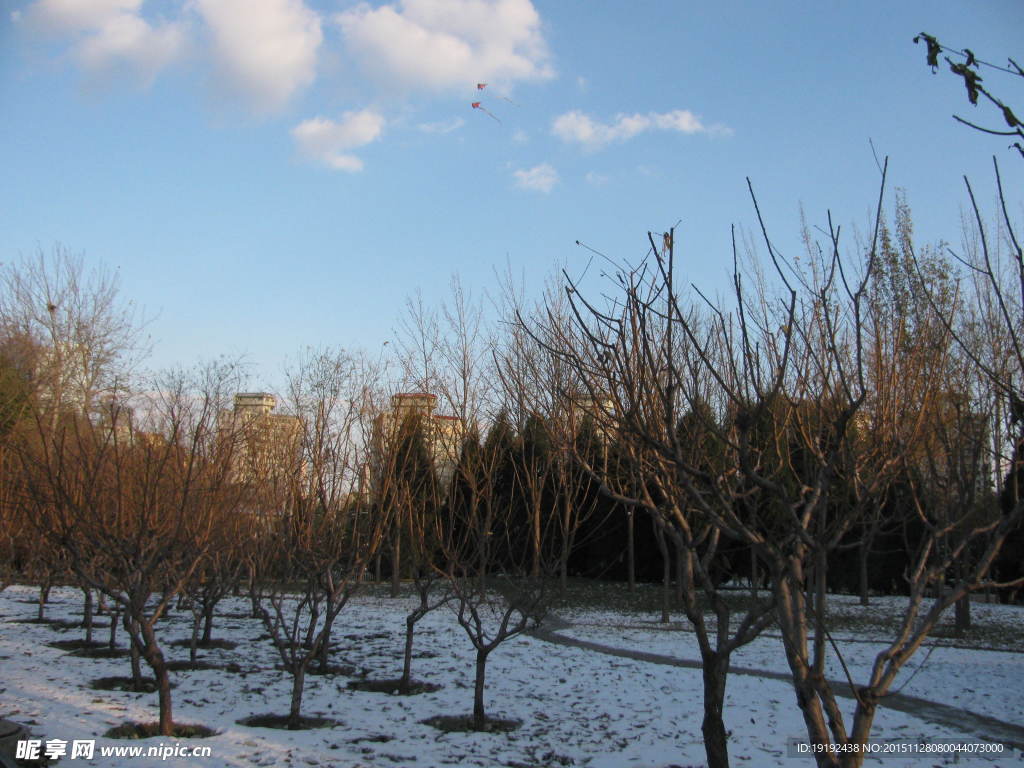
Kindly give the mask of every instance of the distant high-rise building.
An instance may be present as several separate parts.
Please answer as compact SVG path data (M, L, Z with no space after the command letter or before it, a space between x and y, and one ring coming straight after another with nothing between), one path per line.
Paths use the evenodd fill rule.
M426 448L440 482L445 486L451 481L461 448L465 433L463 421L460 417L434 414L438 396L430 393L398 393L391 397L392 410L379 414L373 422L373 441L380 456L391 447L403 426L416 420L422 432Z
M276 398L267 392L235 394L233 410L221 412L218 419L218 432L222 441L233 440L231 468L234 483L252 484L284 478L301 468L301 421L296 417L272 412L276 405Z

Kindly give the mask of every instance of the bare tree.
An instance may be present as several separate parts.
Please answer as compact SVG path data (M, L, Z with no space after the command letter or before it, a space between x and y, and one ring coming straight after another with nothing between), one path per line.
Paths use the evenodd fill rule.
M875 713L903 665L919 649L947 609L987 583L987 572L1015 520L978 517L971 498L979 483L985 415L972 393L986 388L983 380L965 392L950 386L949 341L963 325L963 304L931 301L935 320L913 355L902 349L904 372L918 366L909 378L922 383L915 400L904 400L902 406L907 413L924 412L928 429L917 429L892 445L904 464L922 455L929 466L933 497L916 508L915 521L921 530L905 576L909 595L896 635L876 659L865 685L850 684L857 702L849 728L823 675L829 633L824 608L827 554L837 543L836 535L849 529L856 520L857 507L842 505L835 478L842 472L843 454L857 449L855 424L872 396L872 380L865 375L865 298L878 251L873 246L857 283L847 283L848 268L839 255L839 230L830 227L821 274L841 277L842 292L831 293L829 278L800 285L820 308L844 307L843 312L824 311L795 318L800 340L792 357L799 370L812 361L818 377L806 393L829 409L813 417L815 432L803 428L799 444L809 462L800 477L823 476L820 496L834 500L817 508L794 529L808 544L802 565L791 551L787 561L766 547L766 555L786 577L773 579L780 596L780 625L809 736L814 743L864 744L870 733ZM863 758L859 753L837 755L827 750L817 758L822 765L859 765ZM799 594L797 576L809 566L813 573L812 598ZM939 593L929 606L923 602L927 593ZM800 504L806 514L809 500L805 491ZM814 629L813 644L807 638L807 628ZM946 423L948 430L934 428Z
M147 352L147 340L143 337L144 319L134 306L120 297L117 276L101 266L88 267L84 259L59 245L49 254L41 251L0 268L0 343L4 365L4 417L8 429L20 414L55 431L59 420L72 413L83 419L94 418L101 407L101 401L129 390L136 368ZM39 618L43 612L54 575L66 569L61 550L38 547L29 561L33 572L26 575L40 583ZM91 593L86 589L86 628L91 630Z
M482 305L453 276L448 298L436 312L425 307L420 296L408 303L406 314L397 332L397 352L405 387L433 398L438 407L449 414L443 427L432 423L433 413L423 420L438 488L445 496L450 491L467 504L480 507L481 514L493 521L496 514L497 482L493 464L500 452L479 452L481 433L493 417L496 385L493 367L493 334L487 323ZM487 552L486 542L481 542L480 552ZM391 423L391 429L397 429L401 423Z
M17 457L9 443L13 431L18 423L29 414L31 391L31 363L29 357L31 349L22 348L21 339L7 335L6 329L0 328L3 337L0 341L0 591L6 588L15 578L23 566L25 545L31 539L24 509L20 503L22 479L18 471Z
M101 397L115 395L130 388L131 376L149 349L142 332L146 322L133 304L120 299L117 276L101 266L88 268L83 258L58 245L49 256L42 251L5 267L0 275L0 325L9 338L19 339L23 347L33 350L31 379L52 421L70 408L84 414L91 413Z
M95 589L124 610L126 630L156 677L160 708L159 733L172 736L174 727L168 670L157 636L156 625L207 553L214 514L239 508L229 476L231 446L218 439L215 419L230 389L236 386L238 368L218 363L193 374L171 373L150 388L156 393L137 417L94 423L71 412L56 420L56 430L45 411L36 415L33 431L25 434L19 453L28 488L26 500L40 524L40 533L66 553L72 568L85 586ZM108 557L95 556L102 550Z
M539 623L544 613L544 579L530 576L531 567L523 567L522 550L501 539L501 533L509 530L494 514L493 502L498 470L506 443L504 435L489 435L483 446L466 445L456 478L470 478L453 494L442 539L444 563L442 567L452 592L451 607L476 652L473 712L471 726L474 730L488 730L501 723L493 723L487 718L484 700L487 664L491 654L503 643ZM504 425L498 422L491 430L504 430Z
M615 435L621 455L614 472L590 463L585 455L576 456L600 485L604 495L647 514L665 542L670 542L678 560L684 613L695 629L703 663L705 691L703 731L710 766L728 766L727 734L722 714L731 652L756 637L772 620L770 603L753 604L735 618L733 602L719 589L722 539L741 535L717 523L727 516L738 522L736 506L751 491L743 488L730 455L737 456L737 438L728 432L729 400L714 393L712 369L700 360L722 362L713 326L702 332L692 312L682 320L678 294L674 293L671 245L656 247L652 239L651 263L621 270L616 278L623 294L607 309L588 302L571 281L566 288L576 321L575 337L560 336L552 324L530 331L536 341L571 366L604 431ZM715 618L709 622L704 607L710 607ZM735 382L736 370L724 374ZM671 244L673 232L662 239ZM700 354L691 347L701 344ZM679 329L682 324L692 338Z
M282 498L267 497L262 515L260 535L277 546L259 547L253 551L267 559L254 569L262 577L254 583L254 605L274 643L283 664L294 680L287 725L293 729L302 727L301 704L306 674L315 659L320 659L320 671L327 672L331 627L357 588L367 565L377 551L387 527L387 517L370 511L363 467L369 459L369 419L377 381L377 367L371 360L339 350L320 350L304 356L289 376L289 403L299 430L294 460L290 462L288 493ZM300 587L296 594L288 586L296 582Z
M441 513L440 558L432 564L447 580L453 598L448 602L477 652L473 728L487 729L491 723L485 716L484 691L487 658L502 642L526 629L537 614L541 580L506 579L512 564L508 558L513 549L503 534L508 531L508 521L500 505L512 481L508 455L515 436L506 416L494 405L493 340L482 307L454 278L449 299L437 313L425 310L419 302L412 304L407 320L400 332L404 369L410 386L423 392L436 393L440 402L453 416L457 428L431 452L440 485L447 489L445 507ZM488 427L487 436L482 442L479 434Z
M193 615L192 633L189 639L190 662L196 665L198 647L210 647L214 640L212 636L214 616L218 605L237 585L244 564L243 555L244 543L248 537L246 531L247 517L236 510L215 510L211 526L210 542L207 555L184 587L184 596Z
M918 649L948 607L985 583L985 574L1020 510L997 521L954 520L933 505L919 508L918 519L923 531L906 577L910 594L897 635L877 658L866 685L850 684L857 702L849 727L823 670L830 647L826 612L828 555L856 525L862 510L850 502L843 476L858 445L856 426L872 393L866 362L867 289L873 274L878 232L863 264L855 267L840 256L839 229L829 222L826 245L800 266L786 261L764 234L776 289L755 271L734 271L735 305L730 313L708 302L704 315L685 305L674 276L672 231L660 249L651 238L650 261L619 276L620 296L612 311L599 309L568 288L579 309L578 324L586 330L590 354L574 353L580 375L615 393L615 426L636 441L635 457L644 462L648 493L653 478L675 479L645 504L664 507L664 498L679 500L670 519L684 541L697 542L694 524L702 519L710 525L707 536L734 539L753 549L769 573L778 624L810 741L824 747L817 754L819 765L859 765L862 753L829 751L827 744L865 744L877 707L903 665ZM708 382L710 401L719 405L698 421L729 458L716 470L703 467L685 452L676 425L680 398L697 414L694 385ZM944 380L925 367L918 380L932 382L921 391L922 406L936 399ZM724 765L723 752L705 729L710 764ZM919 447L920 430L903 436L915 443L891 447L910 457ZM949 585L928 607L922 601L936 584ZM713 718L713 702L705 689L705 724ZM937 325L940 336L949 335L953 318ZM967 566L960 567L969 548L980 552ZM701 563L699 548L689 547L694 567ZM714 590L714 578L706 569L700 578ZM714 658L705 660L705 678L713 666ZM699 628L702 615L687 615ZM719 633L729 623L718 619Z
M436 463L429 446L432 438L430 414L421 412L407 413L399 422L391 421L385 430L385 420L379 420L374 451L373 494L376 502L391 520L392 537L400 537L405 543L406 565L417 601L407 615L402 674L397 683L399 693L406 695L413 691L412 660L416 625L431 612L445 605L451 597L447 589L443 589L443 570L439 567L442 555L443 510L447 488L438 475Z
M540 575L542 559L556 557L561 590L567 589L569 560L578 544L577 535L598 508L594 479L575 458L579 451L594 465L607 466L607 435L598 424L597 406L587 395L572 366L550 350L563 344L573 333L570 305L557 283L548 285L540 302L528 310L511 276L505 277L502 286L504 328L494 347L495 368L500 388L497 394L503 412L511 415L519 433L513 466L516 500L524 507L531 558L531 575ZM524 329L523 317L533 332L546 334L540 344Z

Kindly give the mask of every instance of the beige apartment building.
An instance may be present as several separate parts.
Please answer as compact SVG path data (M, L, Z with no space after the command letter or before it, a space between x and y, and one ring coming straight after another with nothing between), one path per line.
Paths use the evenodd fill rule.
M232 410L221 411L218 418L218 431L221 441L232 441L231 473L233 481L242 484L270 483L279 486L301 469L301 422L297 417L284 414L275 414L276 397L266 392L236 393Z
M460 452L465 433L464 424L459 417L434 413L438 398L433 393L399 393L392 396L391 401L392 409L378 415L373 422L373 442L377 456L383 456L396 438L402 426L412 419L418 420L423 429L426 446L439 480L444 487L451 481Z

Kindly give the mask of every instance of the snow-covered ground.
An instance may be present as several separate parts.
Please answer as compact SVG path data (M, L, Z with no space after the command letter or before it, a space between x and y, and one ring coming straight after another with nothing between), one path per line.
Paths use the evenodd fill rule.
M1001 650L979 650L957 647L970 641L950 638L940 625L940 637L929 638L896 678L892 691L961 708L1024 727L1024 607L980 603L971 605L974 624L1003 627ZM671 622L668 626L654 623L651 617L582 610L565 613L573 625L559 634L596 643L696 661L700 658L693 634L685 620ZM843 617L867 613L874 619L863 630L840 629L830 633L855 684L867 682L876 655L888 646L879 641L893 634L879 628L894 621L906 603L905 597L875 597L867 610L859 605L855 597L839 595L831 597L831 613L842 627ZM789 673L778 631L770 630L732 655L732 666ZM826 672L828 679L843 680L847 675L830 643Z
M237 649L200 651L205 662L238 664L242 671L202 670L173 673L174 720L214 727L218 735L203 740L150 739L132 743L102 737L106 730L123 722L156 720L156 695L91 690L90 679L129 673L127 659L83 659L46 645L54 640L79 638L81 631L11 621L34 616L34 589L14 586L0 594L0 716L28 724L41 739L96 739L97 747L184 744L210 748L211 757L62 759L60 765L189 766L320 766L375 768L382 766L568 766L662 768L705 764L700 730L702 689L700 671L653 664L555 644L524 636L508 641L491 655L486 696L489 716L518 719L523 725L509 733L445 733L420 722L435 715L466 715L472 710L473 648L450 612L443 609L425 618L418 633L414 677L443 686L435 692L406 697L348 690L352 677L391 678L399 676L406 601L366 596L355 599L337 619L335 663L355 666L354 676L308 676L302 714L340 719L337 727L295 732L237 725L247 715L287 712L291 677L276 669L277 659L259 621L245 618L246 601L226 600L214 636L239 642ZM1024 725L1024 654L943 647L935 650L902 692ZM794 766L814 764L810 758L787 755L787 739L806 733L790 686L782 681L733 674L728 683L726 722L732 733L730 751L733 766ZM563 633L613 646L697 659L692 636L683 630L665 631L646 616L581 610L565 614L574 624ZM980 741L968 728L959 733L904 713L882 709L872 737L890 741L910 739ZM737 653L735 665L785 671L778 638L766 637ZM190 614L178 611L159 627L167 657L186 660L188 651L168 642L189 635ZM870 637L848 636L839 643L856 678L876 651ZM47 617L70 620L80 616L80 592L55 589ZM886 758L884 766L953 765L953 757ZM1024 765L1020 752L1007 752L993 761L961 756L958 765ZM984 606L1012 626L1024 627L1020 607Z

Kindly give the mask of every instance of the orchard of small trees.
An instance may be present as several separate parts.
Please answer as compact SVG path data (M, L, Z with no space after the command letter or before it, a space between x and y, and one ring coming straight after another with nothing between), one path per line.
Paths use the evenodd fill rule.
M723 768L731 763L724 707L733 653L774 629L810 744L846 746L867 744L877 712L899 674L950 610L961 633L971 629L970 598L984 591L1015 602L1023 582L1024 254L1004 202L994 234L974 198L963 253L921 243L908 200L890 191L884 165L867 241L848 243L832 220L803 234L806 251L797 258L778 252L751 183L751 203L762 237L760 251L733 246L732 295L715 301L682 279L686 232L649 233L640 259L616 262L606 284L595 287L561 275L533 302L508 278L488 303L455 281L442 307L409 300L389 360L340 349L306 350L287 373L278 401L296 429L253 466L254 424L227 419L233 396L250 385L243 364L223 361L157 374L145 371L145 321L130 310L112 276L59 248L4 267L0 284L0 588L18 581L39 585L39 620L54 583L81 588L87 644L97 598L127 636L136 686L148 664L160 707L153 730L166 737L179 733L162 628L169 612L188 605L195 615L191 649L215 642L221 600L244 593L292 683L290 707L264 723L299 730L319 723L302 713L306 675L332 673L332 638L352 598L373 581L389 581L393 597L410 588L416 600L406 619L400 678L361 682L412 694L430 685L414 677L417 626L430 612L448 611L474 650L472 715L446 724L484 732L499 724L487 715L487 663L505 642L536 628L572 578L661 584L661 620L684 616L699 652L703 685L702 732L708 765ZM875 595L902 595L902 615L865 679L846 680L856 704L846 712L824 671L831 653L829 600L839 591L857 595L867 612ZM1021 127L1005 102L978 84L973 54L967 63L948 60L975 102L980 94L999 109L1014 137ZM864 753L819 751L819 766L860 766ZM430 406L399 410L396 398L411 394ZM925 35L932 67L943 48Z

